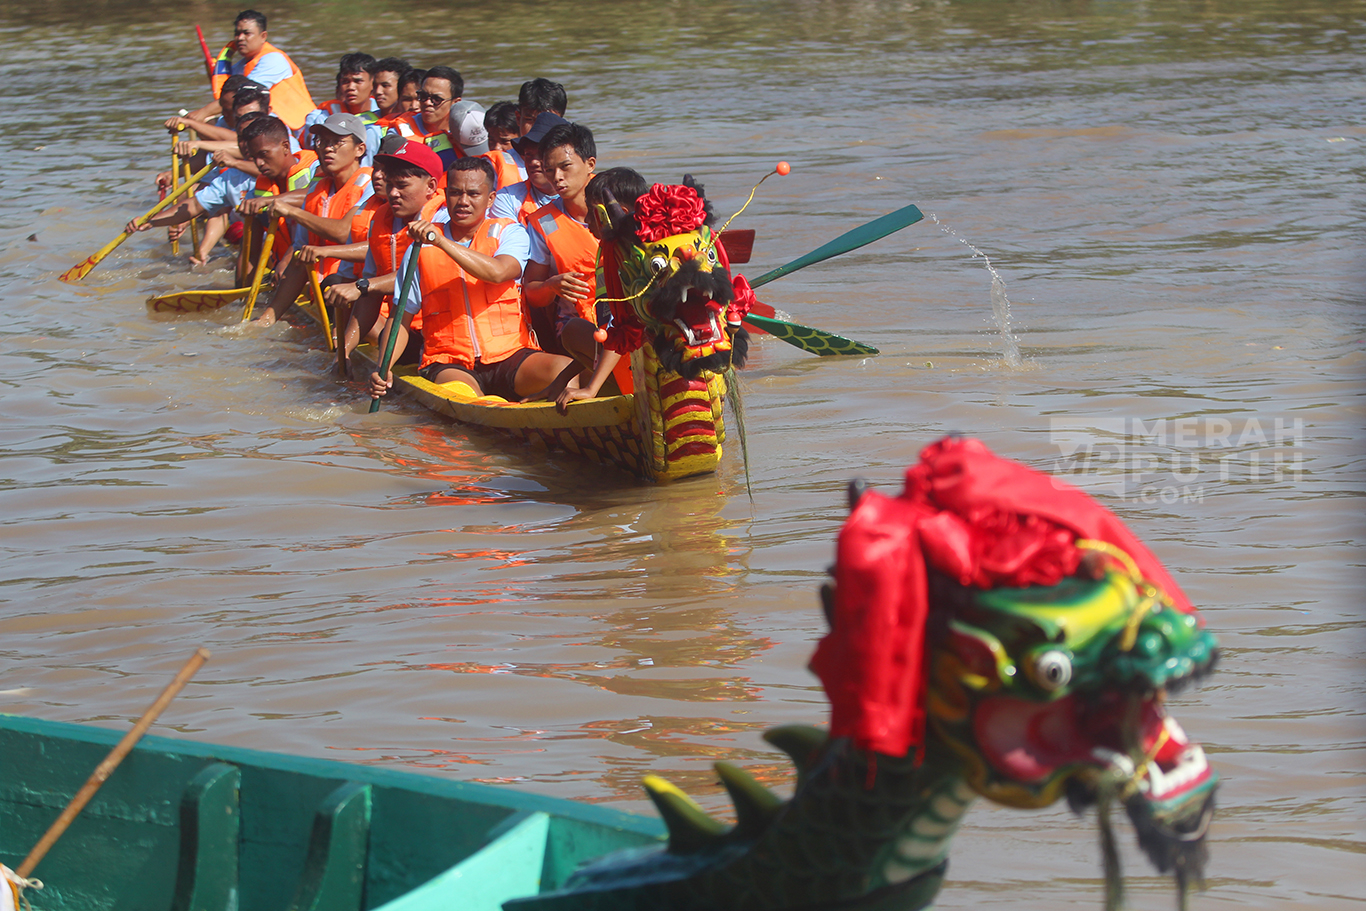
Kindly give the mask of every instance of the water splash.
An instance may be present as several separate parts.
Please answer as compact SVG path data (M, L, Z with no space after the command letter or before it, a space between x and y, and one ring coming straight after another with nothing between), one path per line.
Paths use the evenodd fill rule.
M1010 303L1007 294L1005 281L992 264L988 255L938 219L934 213L927 213L930 220L936 224L945 235L952 237L971 251L973 259L981 259L991 276L990 298L993 319L1003 343L1005 364L1010 367L1017 368L1023 365L1017 338L1012 329L1011 322Z

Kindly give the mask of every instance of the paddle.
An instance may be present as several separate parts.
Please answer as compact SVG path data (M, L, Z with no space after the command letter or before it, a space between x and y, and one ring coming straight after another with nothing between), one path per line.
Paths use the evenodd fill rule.
M172 191L178 189L182 175L180 167L180 159L177 153L177 148L180 135L184 129L183 125L178 124L171 137L171 157ZM179 256L179 236L175 228L171 228L172 235L170 239L173 256Z
M875 347L814 328L763 316L751 312L743 319L746 324L757 327L787 343L819 356L854 355L868 356L878 354L879 350Z
M335 350L336 345L321 288L317 269L311 266L307 269L312 299L319 311L320 321L326 338L329 351Z
M268 267L269 259L275 239L275 234L273 230L267 229L248 296L242 319L244 323L251 319L263 279Z
M418 256L423 242L431 242L435 240L435 232L428 232L425 238L413 241L405 262L405 275L401 293L392 300L390 317L386 326L387 338L384 352L379 364L379 373L381 377L390 370L397 336L397 328L401 320L402 309L411 289L412 283L418 271ZM375 397L370 402L369 413L374 413L379 410L381 398Z
M249 293L250 286L223 290L200 290L169 293L148 298L146 304L148 310L152 312L169 313L196 313L216 310Z
M773 280L810 265L859 248L920 221L924 214L914 205L909 205L852 230L811 252L771 271L750 282L751 288L757 288Z
M197 24L195 28L200 46L205 60L206 72L212 91L213 85L214 60L203 34L202 30Z
M74 282L83 278L101 261L111 253L131 235L121 231L119 235L90 257L67 270L58 278L65 282ZM173 203L195 186L214 165L210 162L176 190L170 193L136 221L138 225L143 224Z
M19 879L26 879L89 801L150 727L156 719L210 656L210 651L200 647L171 682L99 765L15 871ZM8 888L3 883L0 888Z

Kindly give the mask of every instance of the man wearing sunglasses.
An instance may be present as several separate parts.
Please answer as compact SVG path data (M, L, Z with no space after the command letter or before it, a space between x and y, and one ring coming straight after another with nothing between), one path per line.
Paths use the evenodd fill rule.
M461 157L448 136L450 111L453 104L460 101L464 87L463 77L451 67L437 66L427 70L417 95L421 108L419 113L403 115L395 126L406 137L421 140L436 152L441 159L443 168L448 166L457 158Z

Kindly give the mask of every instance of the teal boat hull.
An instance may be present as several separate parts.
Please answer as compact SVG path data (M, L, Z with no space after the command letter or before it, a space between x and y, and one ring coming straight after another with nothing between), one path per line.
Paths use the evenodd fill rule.
M142 739L32 874L46 885L29 896L44 911L128 909L155 911L285 911L289 909L355 909L359 911L495 911L507 900L555 890L582 863L618 849L662 844L664 829L658 820L585 804L396 770L157 737ZM0 714L0 863L16 868L123 732Z

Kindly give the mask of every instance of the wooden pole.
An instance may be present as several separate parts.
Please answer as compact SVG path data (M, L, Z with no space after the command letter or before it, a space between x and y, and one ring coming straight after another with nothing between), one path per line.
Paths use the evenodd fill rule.
M183 688L210 656L210 651L200 647L173 680L100 764L35 846L15 872L20 879L26 879L114 770L151 726L159 715Z

